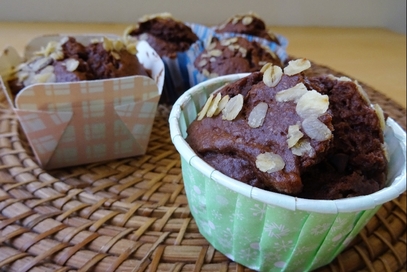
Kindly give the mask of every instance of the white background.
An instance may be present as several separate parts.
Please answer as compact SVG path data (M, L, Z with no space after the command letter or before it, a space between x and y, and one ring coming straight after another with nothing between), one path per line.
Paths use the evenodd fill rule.
M47 22L53 21L64 22L121 23L131 24L136 22L139 17L146 14L169 12L176 18L183 21L211 25L220 23L233 15L253 11L259 15L269 26L324 26L347 27L383 27L401 33L406 33L406 0L268 0L246 1L240 0L0 0L0 21L24 21Z

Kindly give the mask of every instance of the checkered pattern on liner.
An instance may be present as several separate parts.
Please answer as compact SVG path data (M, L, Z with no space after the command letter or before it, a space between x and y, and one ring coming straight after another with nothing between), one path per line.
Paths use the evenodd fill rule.
M16 99L17 114L24 130L41 165L50 168L106 160L143 154L147 146L159 97L157 84L151 79L146 77L135 76L123 78L95 81L36 85L25 90Z

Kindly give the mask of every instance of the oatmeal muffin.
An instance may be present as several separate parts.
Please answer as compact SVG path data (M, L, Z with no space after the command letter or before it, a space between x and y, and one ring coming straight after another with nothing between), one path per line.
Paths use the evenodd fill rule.
M291 60L288 65L282 69L278 65L267 64L259 71L223 87L212 94L196 119L188 128L186 141L199 156L213 167L226 175L253 186L276 192L313 199L335 199L370 194L384 187L386 178L387 164L383 133L384 119L379 106L372 107L360 85L349 79L323 75L316 77L307 77L303 71L312 66L307 59Z
M149 75L139 62L136 54L136 46L135 41L113 40L104 37L102 41L95 41L88 45L84 45L72 37L63 37L58 41L51 41L39 51L35 52L34 56L26 62L19 65L15 70L8 81L11 92L15 95L22 89L27 86L38 83L72 82L77 81L91 80L112 78L129 76L134 75Z
M139 19L137 26L129 31L129 35L133 36L140 40L146 40L161 57L164 56L171 58L176 58L176 54L179 52L183 52L189 49L192 44L198 41L198 37L191 29L191 28L181 21L177 20L169 13L161 13L159 14L147 15Z
M201 73L208 77L238 73L251 72L259 71L265 63L272 63L279 66L282 66L282 62L278 56L268 48L255 41L250 41L243 37L231 37L233 38L220 39L214 38L204 51L197 56L194 62L195 68Z
M236 15L228 19L223 23L215 27L215 31L218 33L226 33L230 32L234 33L250 35L258 37L274 42L279 45L280 43L276 35L272 31L268 30L265 23L259 16L252 12L248 12L250 13Z

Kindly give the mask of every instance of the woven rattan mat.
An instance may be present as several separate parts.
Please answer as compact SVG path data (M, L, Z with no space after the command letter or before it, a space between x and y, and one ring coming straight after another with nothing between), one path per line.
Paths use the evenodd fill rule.
M0 217L0 271L202 271L251 271L233 262L212 247L200 234L190 212L183 186L179 156L170 140L166 108L158 110L147 153L142 156L46 172L41 169L32 158L31 150L20 131L16 118L3 97L0 102ZM406 193L397 199L385 204L371 220L356 239L331 263L317 271L406 271ZM373 103L379 103L385 112L394 119L405 129L406 123L406 110L368 86L364 86ZM324 72L337 73L328 68L315 65L314 72Z

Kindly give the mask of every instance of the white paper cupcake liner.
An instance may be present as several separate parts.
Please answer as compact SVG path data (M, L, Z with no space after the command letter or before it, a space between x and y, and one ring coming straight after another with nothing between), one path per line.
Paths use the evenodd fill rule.
M162 59L164 63L165 69L165 81L162 95L159 103L168 104L173 104L176 100L181 95L192 86L190 80L190 76L187 68L191 61L191 54L188 50L184 52L178 52L175 58L171 58L163 56ZM185 23L198 37L198 41L191 45L191 48L203 48L208 39L211 39L214 33L213 30L208 27L199 24Z

